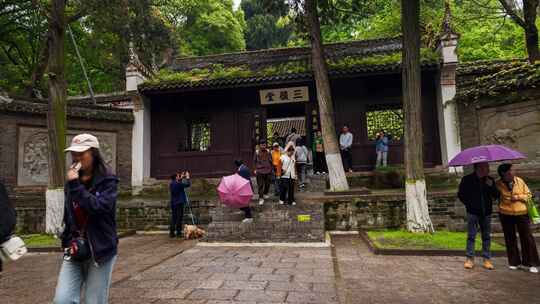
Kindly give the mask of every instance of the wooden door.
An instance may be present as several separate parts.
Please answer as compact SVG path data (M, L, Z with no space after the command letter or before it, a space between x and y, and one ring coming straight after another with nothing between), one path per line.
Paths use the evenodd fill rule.
M237 120L237 137L238 141L237 145L238 149L237 153L237 158L242 159L247 166L251 169L253 169L253 156L255 145L255 135L254 116L254 112L239 112Z

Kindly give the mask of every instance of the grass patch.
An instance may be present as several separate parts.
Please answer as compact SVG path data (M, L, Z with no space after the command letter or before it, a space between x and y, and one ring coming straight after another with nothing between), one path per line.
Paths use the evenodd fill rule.
M413 233L403 230L384 230L380 231L367 231L368 236L376 246L382 249L403 249L426 250L465 250L466 240L466 232L437 231L433 234L419 234ZM504 251L505 247L498 243L492 241L491 247L492 251ZM480 235L478 235L475 246L475 250L481 250L481 242Z
M52 235L46 234L26 234L28 235L24 235L20 236L24 241L27 247L50 247L61 246L60 239L59 239Z

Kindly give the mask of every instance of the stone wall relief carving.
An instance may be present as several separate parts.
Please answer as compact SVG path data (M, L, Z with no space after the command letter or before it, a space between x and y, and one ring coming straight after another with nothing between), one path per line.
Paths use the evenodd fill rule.
M25 186L46 185L48 181L48 134L46 128L32 127L19 127L18 142L18 154L17 163L18 167L17 182L19 186ZM69 144L74 136L81 133L90 133L98 137L100 144L100 151L104 159L111 169L116 172L116 154L117 149L116 144L116 133L110 132L76 131L68 130L65 143ZM71 157L67 153L66 158L66 164L71 164Z

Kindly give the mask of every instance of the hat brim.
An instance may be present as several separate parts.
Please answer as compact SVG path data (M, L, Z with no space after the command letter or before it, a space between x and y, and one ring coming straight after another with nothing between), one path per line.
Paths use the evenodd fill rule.
M90 149L92 147L84 146L70 146L63 151L66 152L84 152Z

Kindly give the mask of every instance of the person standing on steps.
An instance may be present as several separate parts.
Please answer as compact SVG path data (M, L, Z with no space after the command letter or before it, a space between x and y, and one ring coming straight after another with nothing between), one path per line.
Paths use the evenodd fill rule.
M532 273L538 273L538 266L540 266L540 261L535 239L530 228L530 219L528 213L527 201L532 198L531 192L525 182L519 177L515 176L511 164L501 164L497 170L500 177L496 184L501 194L499 208L499 215L504 234L509 266L510 270L515 270L521 267L526 267ZM521 255L517 242L516 232L518 233L521 247Z
M279 182L281 174L281 148L278 142L274 142L272 146L272 152L271 152L273 168L274 188L274 195L279 198L280 193L279 190Z
M289 143L285 148L285 153L281 157L282 170L282 174L280 180L280 197L279 204L281 205L286 204L295 206L296 204L294 197L296 174L296 162L294 154L295 154L295 148L293 144Z
M342 132L339 138L340 149L344 168L345 172L353 172L352 169L352 153L353 135L350 131L348 126L344 125L342 129Z
M381 132L377 133L376 142L376 156L377 154L376 163L376 168L383 167L387 167L388 149L389 138L384 130L380 130L380 131Z
M244 164L242 160L235 160L234 163L237 169L236 168L236 173L245 179L249 181L252 188L253 188L251 182L251 173L248 167ZM239 209L243 211L245 215L245 219L241 222L246 223L251 223L253 220L252 214L251 207L247 206Z
M259 205L264 205L264 200L269 198L268 195L271 181L272 167L273 169L272 158L270 152L267 148L266 141L262 140L259 145L259 150L256 150L254 158L255 171L258 189L259 201Z
M299 181L299 188L302 192L305 188L306 176L307 173L308 155L309 152L307 148L304 144L301 138L296 141L295 155L296 165Z
M64 151L71 152L73 163L69 168L66 175L64 216L63 221L65 227L61 237L64 256L59 275L53 303L80 303L82 296L85 304L102 304L108 302L109 290L114 265L117 258L118 239L116 228L116 208L118 179L111 172L99 151L100 146L97 138L89 134L81 134L74 137L70 146Z
M191 186L190 178L190 174L188 171L184 172L179 171L171 177L171 181L169 186L170 190L170 196L171 220L169 228L169 237L174 238L176 233L176 237L180 238L183 237L183 221L185 205L187 202L187 197L185 189Z
M467 213L467 228L466 259L464 266L467 270L474 268L475 246L475 241L479 226L480 227L482 242L482 256L484 259L483 267L490 270L494 268L491 259L490 244L491 246L491 226L492 204L493 200L499 198L500 194L496 186L493 178L489 174L489 164L485 162L474 164L474 172L463 177L459 185L458 196L461 202L465 205Z
M327 172L325 155L324 150L324 145L322 136L322 132L319 130L317 130L314 137L313 146L313 151L315 152L314 163L315 161L315 166L314 170L316 175L323 174Z

